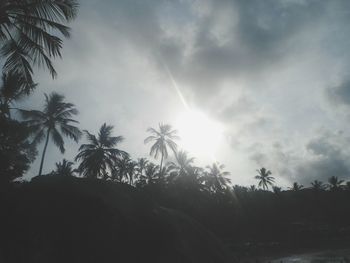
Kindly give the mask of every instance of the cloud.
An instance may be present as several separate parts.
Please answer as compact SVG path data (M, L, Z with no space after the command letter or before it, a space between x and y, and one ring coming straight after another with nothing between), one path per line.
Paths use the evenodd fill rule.
M320 134L306 142L304 152L289 148L285 143L275 143L269 147L262 147L262 145L255 145L251 150L250 158L261 166L264 166L272 170L276 178L280 179L284 182L292 182L296 181L307 186L314 180L319 180L327 183L329 177L334 176L348 180L350 179L350 165L348 161L350 157L350 137L341 132L334 132L323 130Z
M336 106L345 106L349 107L350 105L350 81L348 78L341 83L339 85L332 88L329 88L326 90L328 98L333 105Z
M107 1L87 0L82 2L79 16L72 26L72 39L64 41L63 60L54 61L59 75L57 80L53 81L45 74L39 73L35 76L40 85L33 97L25 106L37 108L41 105L43 92L57 91L65 94L67 99L76 104L79 110L80 127L95 133L103 122L114 124L116 134L126 136L126 141L120 147L136 157L148 155L148 148L142 144L147 128L161 121L172 123L184 108L172 84L167 68L177 83L188 104L221 123L225 129L226 141L217 157L218 161L225 163L228 170L241 176L232 180L246 185L260 166L265 166L272 171L283 186L299 179L305 185L314 178L325 179L330 174L345 176L348 171L346 160L350 155L345 149L348 144L344 134L340 135L334 131L349 129L348 116L343 110L350 102L350 84L348 80L350 33L348 11L350 7L350 1L285 0L281 1L239 0L133 0ZM46 166L49 171L62 156L50 145ZM72 159L76 153L78 146L68 143L66 158Z

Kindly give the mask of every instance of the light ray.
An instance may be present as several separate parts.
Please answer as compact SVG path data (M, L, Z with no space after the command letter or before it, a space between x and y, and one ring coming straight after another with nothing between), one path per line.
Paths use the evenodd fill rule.
M219 143L218 137L221 137L221 127L217 123L210 120L203 114L198 111L191 109L185 99L182 93L180 88L168 67L166 63L162 61L163 66L168 76L173 87L177 94L185 109L185 113L182 115L180 115L180 121L178 121L180 132L184 132L182 140L186 140L185 141L183 146L186 148L186 146L191 149L186 149L196 152L196 150L201 149L202 151L200 154L206 153L209 158L212 162L216 162L217 160L213 153L213 151L217 145L211 145L211 147L203 147L204 141L209 138L204 138L206 135L213 138ZM199 139L204 140L199 143ZM208 125L204 128L203 125ZM209 129L213 132L208 132ZM202 127L202 130L198 129ZM205 151L206 148L208 152Z
M186 110L190 110L188 105L181 91L169 69L167 65L163 62L163 67L164 67L171 82L174 88L180 99Z

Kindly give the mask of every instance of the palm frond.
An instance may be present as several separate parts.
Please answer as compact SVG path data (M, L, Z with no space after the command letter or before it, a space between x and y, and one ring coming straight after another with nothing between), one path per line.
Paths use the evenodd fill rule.
M54 144L58 147L62 154L63 153L65 152L64 144L64 141L61 135L57 130L56 128L55 128L51 130L52 137Z
M79 128L76 127L68 124L61 124L60 127L62 132L65 136L69 137L75 141L76 142L78 142L82 135L82 133Z

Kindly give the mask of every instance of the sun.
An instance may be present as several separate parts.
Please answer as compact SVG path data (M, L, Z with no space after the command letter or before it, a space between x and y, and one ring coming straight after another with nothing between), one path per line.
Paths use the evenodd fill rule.
M187 110L178 116L175 126L179 133L180 139L179 145L185 150L189 152L198 158L204 158L208 159L215 160L215 155L218 148L222 140L223 134L223 127L220 123L210 119L204 114L199 111L191 110Z

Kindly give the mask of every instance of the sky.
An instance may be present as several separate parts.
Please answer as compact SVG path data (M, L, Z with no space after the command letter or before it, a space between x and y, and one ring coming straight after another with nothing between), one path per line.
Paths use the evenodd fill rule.
M342 179L350 179L350 138L349 134L350 106L350 0L321 1L309 0L149 0L82 0L78 17L71 25L73 38L64 41L63 58L55 60L55 67L58 73L57 79L52 80L48 72L37 71L35 78L39 86L29 100L21 104L25 108L41 109L45 93L56 92L64 94L67 100L75 104L79 111L80 128L95 133L103 123L114 125L115 135L124 135L125 141L118 147L130 153L133 158L149 156L149 145L144 145L147 127L156 127L160 122L172 124L175 129L183 130L199 141L194 148L190 142L179 142L179 146L196 158L196 164L204 166L215 160L225 165L233 184L251 185L255 183L256 169L263 167L271 170L277 184L286 187L296 181L307 186L315 179L325 181L331 176L337 176ZM61 155L55 145L50 143L44 166L44 172L50 172L63 157L73 160L80 145L66 139L66 155ZM28 178L38 173L40 153L27 176ZM192 120L182 121L192 114L203 120L185 127Z

